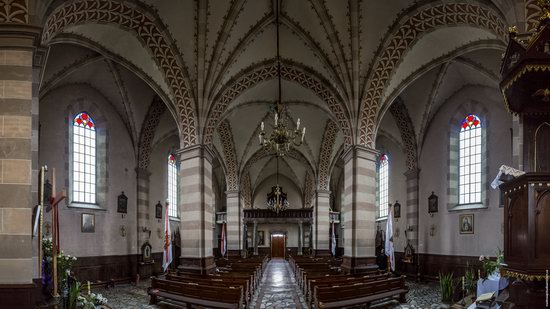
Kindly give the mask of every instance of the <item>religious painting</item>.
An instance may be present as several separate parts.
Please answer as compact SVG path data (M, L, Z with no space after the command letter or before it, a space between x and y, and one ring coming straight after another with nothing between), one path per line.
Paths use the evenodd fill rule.
M459 216L459 226L460 234L473 234L474 232L474 214L465 214Z
M264 231L258 231L258 241L257 239L258 243L258 246L264 246L265 244L265 236Z
M117 212L120 213L127 213L127 203L128 199L125 195L123 190L122 193L118 196L117 207Z
M432 193L428 199L428 211L430 214L439 212L438 211L438 196L434 194L433 190Z
M162 205L159 200L159 202L155 205L155 218L160 219L162 219Z
M401 206L398 202L397 200L396 202L393 206L394 214L394 218L400 218L401 216Z
M152 261L152 256L151 252L152 250L152 246L147 242L143 244L141 248L142 254L142 258L144 262L148 262Z
M81 215L81 232L84 233L94 233L95 231L95 214L83 213Z

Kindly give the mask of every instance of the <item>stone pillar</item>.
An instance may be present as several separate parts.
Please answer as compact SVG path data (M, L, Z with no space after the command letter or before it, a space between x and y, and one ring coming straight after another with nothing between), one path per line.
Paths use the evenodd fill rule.
M315 256L319 256L330 255L329 244L329 239L330 225L329 221L330 203L330 191L322 190L317 190L316 195L316 205L314 211L313 238L313 247Z
M233 190L231 191L226 191L227 219L226 225L227 229L227 242L228 256L236 257L240 257L241 252L242 248L242 234L241 215L240 198L238 190Z
M367 269L373 268L377 268L375 254L375 217L376 165L377 151L361 146L356 145L348 148L343 155L345 164L344 169L344 187L345 201L343 206L344 220L344 235L345 241L342 268L345 272L352 273L359 273Z
M34 290L33 277L38 276L38 260L33 257L33 243L40 240L31 236L32 228L32 209L38 198L31 193L37 191L37 183L32 180L32 168L38 169L37 143L38 107L38 76L33 77L33 60L35 53L35 45L42 29L33 26L11 23L13 24L0 24L0 83L1 87L0 96L0 220L0 272L0 303L8 307L27 308L34 308Z
M410 170L405 173L406 178L407 190L406 212L407 228L407 237L410 243L414 248L416 253L418 253L418 231L419 224L418 220L419 214L419 200L418 196L419 192L419 172L421 172L417 169L415 170Z
M151 173L147 169L141 168L136 168L137 184L137 230L138 252L140 252L142 245L149 240L149 231L144 232L143 228L147 227L150 231L151 227L149 222L151 213L150 206L149 195L150 177Z
M298 225L299 229L298 238L298 248L297 255L303 255L303 222L299 222Z
M258 234L257 225L257 221L254 221L253 224L253 241L254 255L258 255L258 243L257 232Z
M180 258L180 269L185 272L205 274L214 271L215 267L213 255L213 234L212 230L214 213L213 206L212 175L212 156L208 148L203 145L195 145L178 151L180 161L179 180L179 208L181 215L180 225L182 254Z

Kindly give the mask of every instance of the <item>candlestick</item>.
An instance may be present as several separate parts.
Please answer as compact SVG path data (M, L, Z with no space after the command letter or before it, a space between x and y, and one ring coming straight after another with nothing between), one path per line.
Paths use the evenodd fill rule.
M90 281L87 281L87 285L88 295L90 295Z
M478 268L478 279L481 279L480 271Z
M465 288L465 278L466 277L462 276L462 289L464 292Z
M297 123L296 131L297 130L299 130L300 124L300 118L298 118Z
M275 126L279 125L278 124L278 113L276 113L275 116Z
M261 130L264 131L264 123L262 120L261 125Z

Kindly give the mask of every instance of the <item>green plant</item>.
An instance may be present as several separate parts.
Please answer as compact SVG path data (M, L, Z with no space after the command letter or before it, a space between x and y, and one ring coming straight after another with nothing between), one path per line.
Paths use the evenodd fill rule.
M500 267L504 260L503 252L502 252L499 247L497 252L496 259L497 260L492 260L489 256L485 256L481 255L478 260L483 263L482 264L485 274L485 278L486 277L490 275L496 271L500 269Z
M48 238L43 238L42 244L43 252L43 260L44 284L50 288L52 288L53 264L53 248L52 239ZM71 268L76 260L76 257L65 255L62 249L57 255L57 273L60 290L63 290L66 286L67 282L67 278Z
M81 290L82 286L80 282L76 281L74 281L71 286L69 292L69 309L75 309L76 307L77 298L79 297Z
M445 303L451 303L453 299L453 295L455 284L453 278L453 273L447 274L445 274L439 273L439 280L441 291L442 302Z
M464 279L465 283L465 293L468 294L472 293L475 291L477 284L476 275L474 269L468 266L467 264L467 267L465 271Z

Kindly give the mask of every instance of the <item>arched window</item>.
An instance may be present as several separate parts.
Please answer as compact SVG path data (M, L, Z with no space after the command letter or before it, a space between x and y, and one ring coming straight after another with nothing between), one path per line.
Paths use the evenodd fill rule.
M168 157L167 171L168 179L167 199L169 203L169 208L168 212L170 217L178 217L178 213L177 209L178 201L177 194L178 190L177 175L177 165L175 157L172 153Z
M85 112L80 112L73 120L73 128L72 132L73 136L72 155L72 196L73 202L91 204L96 204L97 169L96 146L96 130L95 123L91 116Z
M378 181L379 211L379 216L380 218L388 216L389 187L389 158L387 154L382 154L380 157L380 161L378 173L379 181Z
M458 181L459 204L470 204L482 202L482 156L481 129L482 125L479 117L474 114L469 114L462 120L459 136L459 183Z

